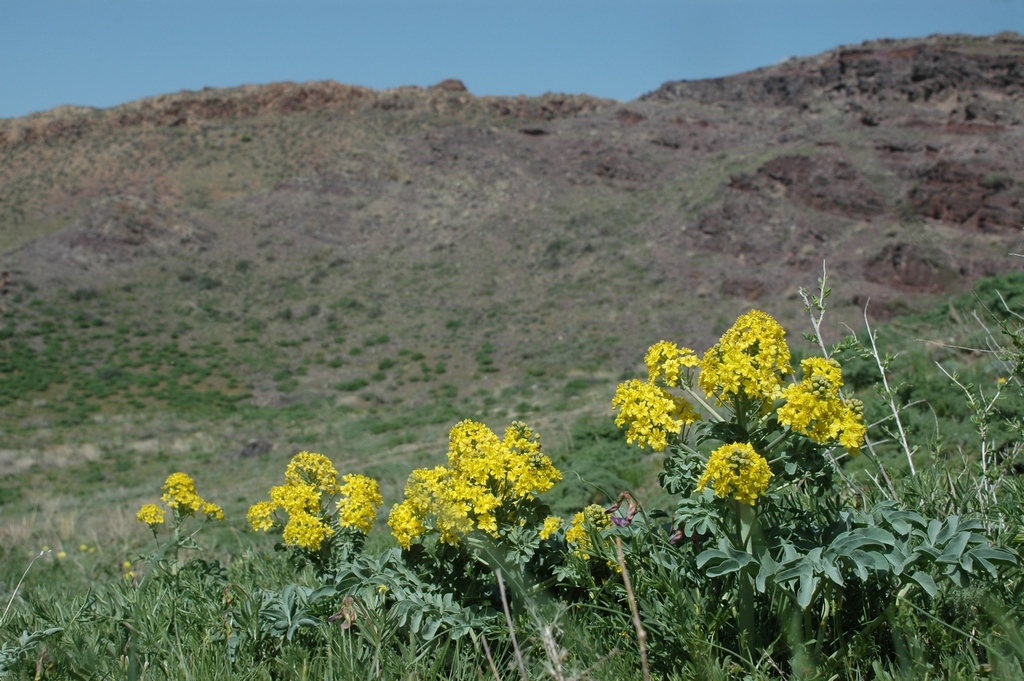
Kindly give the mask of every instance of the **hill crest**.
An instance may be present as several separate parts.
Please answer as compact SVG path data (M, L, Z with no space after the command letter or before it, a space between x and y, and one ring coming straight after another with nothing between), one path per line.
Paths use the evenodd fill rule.
M459 82L377 91L334 83L286 83L164 95L103 110L62 109L0 123L6 142L0 145L0 265L24 300L61 300L78 290L106 291L121 304L105 314L131 326L166 328L150 316L178 318L204 340L250 339L286 365L307 354L289 345L297 338L390 338L366 353L329 359L330 345L317 351L337 366L289 377L291 391L278 390L282 369L238 365L246 386L268 404L363 381L377 398L411 396L421 387L376 368L377 354L407 350L484 390L519 380L526 371L625 371L646 345L660 338L687 338L696 347L713 339L725 319L754 305L792 322L802 316L795 287L813 285L825 261L839 290L832 319L856 325L867 299L876 315L889 316L967 288L975 278L1020 268L1024 217L1024 105L1021 98L1022 38L1005 35L874 42L720 79L671 83L627 104L580 95L473 97Z

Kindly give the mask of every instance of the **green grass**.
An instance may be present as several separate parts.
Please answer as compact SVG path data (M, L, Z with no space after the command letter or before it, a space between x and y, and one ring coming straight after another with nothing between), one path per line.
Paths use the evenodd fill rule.
M295 572L263 537L252 538L241 520L248 503L267 494L288 455L300 448L321 448L347 470L361 470L381 478L389 502L397 500L409 469L443 462L445 430L455 421L521 405L547 420L540 429L565 479L551 505L566 515L588 501L606 502L625 488L658 505L653 476L660 461L624 445L607 419L608 385L567 373L596 363L586 341L553 345L557 360L530 358L509 374L548 384L531 394L476 390L468 373L494 374L507 348L479 334L490 322L467 313L465 324L444 324L443 334L457 334L461 349L445 351L437 344L417 344L419 375L451 373L421 404L410 404L415 393L360 395L355 414L312 396L282 409L247 404L247 395L261 378L276 381L278 391L292 396L317 384L296 370L316 351L317 340L345 338L324 332L330 323L288 307L288 316L236 323L222 311L241 308L227 298L228 274L198 273L181 284L224 299L202 299L172 315L141 315L122 290L69 297L75 308L39 297L22 300L5 322L0 392L5 398L5 433L19 447L36 447L39 467L2 480L0 498L7 566L1 580L11 591L30 555L45 545L66 552L62 560L49 553L33 567L3 631L3 643L19 646L20 633L64 628L17 654L16 674L67 677L127 676L133 668L173 677L360 677L379 663L382 676L487 677L488 669L477 643L418 640L396 624L381 641L368 640L362 621L349 633L323 622L339 604L313 613L320 623L290 640L244 639L232 663L228 641L217 638L229 614L241 632L248 603L250 619L262 589L280 591L287 583L314 583L309 573ZM921 677L925 672L971 679L992 664L993 675L1011 679L1019 657L1006 636L1019 623L1019 610L1000 617L985 610L987 595L1011 610L1016 604L1004 594L943 592L936 601L911 600L908 604L878 626L888 639L862 637L814 675ZM918 465L948 466L947 452L976 461L970 417L961 410L959 396L929 363L939 357L979 386L992 374L979 353L928 350L912 341L951 322L903 319L884 330L882 341L900 356L893 365L903 401L929 400L907 412L910 435L923 446ZM194 473L204 493L224 504L231 520L204 539L220 565L193 563L185 577L132 593L121 576L120 563L145 550L145 535L130 516L142 499L155 499L163 476L180 468ZM682 678L775 677L770 663L747 663L707 632L728 632L729 612L717 612L713 593L693 596L639 573L637 586L657 674ZM639 662L624 601L610 583L604 600L559 614L557 607L533 616L520 610L517 625L532 677L545 674L544 628L550 621L569 668L600 678L635 677ZM361 317L337 329L365 343L329 379L340 392L361 392L374 371L407 369L400 348L413 345L406 332L365 331ZM950 494L936 474L904 494L939 513L974 512L962 489L956 507L938 506ZM47 461L61 439L98 443L100 459ZM507 630L495 625L485 630L504 678L515 677ZM231 458L249 438L268 432L276 444L273 453L249 460ZM868 398L874 381L870 364L852 366L848 378ZM284 287L296 310L312 311L306 286ZM778 640L772 661L785 667L798 644ZM252 332L248 360L227 347L232 339ZM606 416L578 418L570 409L588 399ZM894 475L900 472L899 452L885 444L881 458ZM953 629L984 632L986 646L958 635ZM957 331L958 343L977 345L979 337ZM1020 493L1009 490L1003 503L1020 504ZM935 413L944 439L931 439ZM76 551L80 543L99 548L96 554ZM868 414L881 415L877 402L868 401ZM183 659L178 650L200 651Z
M444 462L447 429L463 418L483 419L495 427L522 416L537 428L563 479L548 501L563 518L590 502L607 503L629 490L653 510L667 501L655 478L662 458L625 445L609 414L612 386L606 364L584 357L598 372L529 357L505 372L499 343L485 339L486 322L440 325L434 343L411 342L411 332L365 330L370 321L344 322L346 336L363 339L360 353L326 359L346 338L318 332L314 314L301 321L261 318L262 329L243 344L234 341L254 317L226 318L234 303L207 301L162 315L135 306L127 291L99 288L53 296L33 295L12 302L0 326L0 396L6 449L28 453L15 472L0 477L0 543L4 548L0 582L8 598L30 561L44 546L51 550L33 564L0 630L17 678L43 668L43 679L127 674L132 665L160 678L214 677L277 678L301 675L346 678L379 664L383 678L409 673L471 679L490 674L479 639L418 639L385 607L372 614L388 624L382 640L372 640L366 626L347 633L325 621L340 605L336 599L313 611L315 622L290 640L255 636L240 642L232 662L228 640L217 637L227 615L261 628L254 594L317 581L273 551L274 538L250 534L243 519L247 506L277 484L288 456L304 448L325 452L343 472L362 472L379 478L387 504L399 501L409 470ZM1000 508L982 508L967 482L981 479L979 438L962 393L933 366L935 361L991 394L1006 369L986 347L989 335L969 311L989 309L995 317L979 316L996 336L1001 296L1017 310L1024 295L1024 277L1012 274L979 284L978 294L878 327L881 346L895 356L890 369L909 438L921 448L914 454L921 476L909 481L900 449L881 440L877 454L906 501L937 516L1001 514L1024 503L1024 489L1008 474L1001 477ZM1014 636L1021 620L1018 570L1001 585L942 591L935 599L911 598L878 621L882 637L859 636L833 659L815 661L807 678L921 677L925 672L950 678L1014 678L1024 654ZM650 658L657 675L680 678L778 677L767 660L750 662L728 647L730 613L721 611L713 593L688 593L674 576L638 568L636 590L649 632ZM626 602L609 574L593 600L572 601L568 610L542 600L515 615L531 678L543 676L551 659L544 648L554 639L568 669L610 679L635 675L639 660ZM224 506L229 520L203 531L204 562L189 562L186 576L134 591L122 575L121 564L147 551L148 538L132 517L140 502L157 499L162 478L178 469L193 473L204 495ZM1024 412L1019 394L1007 394L987 423L988 452L1000 452L999 471L1012 471L1020 455L1008 419ZM846 384L864 398L869 421L885 416L872 361L844 357ZM516 676L507 628L499 621L482 625L504 677ZM771 661L787 670L798 668L801 646L777 623ZM846 463L843 471L859 489L870 490L876 471L864 457ZM271 453L240 459L237 453L256 436L274 442ZM390 547L383 517L367 552ZM252 396L269 382L279 401L264 407ZM1019 520L1004 529L1006 544L1018 547ZM230 270L221 286L198 290L201 295L229 289ZM481 386L483 376L508 375L497 385ZM39 642L20 643L22 632L41 632ZM567 340L560 356L571 356L581 347ZM453 333L460 349L440 346ZM185 623L168 636L168 621ZM201 651L182 660L177 649Z

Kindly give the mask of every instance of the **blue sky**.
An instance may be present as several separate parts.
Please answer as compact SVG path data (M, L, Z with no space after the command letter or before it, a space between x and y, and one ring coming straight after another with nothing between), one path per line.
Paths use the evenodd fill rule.
M669 80L702 78L729 74L871 38L920 36L938 32L989 34L1005 30L1024 32L1024 0L336 0L332 2L307 0L0 0L0 119L66 104L106 107L146 96L182 90L288 80L330 80L379 88L432 84L446 78L461 78L474 94L538 94L548 91L592 94L629 101Z

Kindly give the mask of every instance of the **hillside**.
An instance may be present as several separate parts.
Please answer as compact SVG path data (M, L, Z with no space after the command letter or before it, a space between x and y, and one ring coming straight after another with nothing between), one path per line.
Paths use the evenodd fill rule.
M633 373L645 347L660 338L675 338L701 351L741 312L755 306L773 313L796 333L804 328L796 287L814 285L825 260L836 290L829 322L856 324L868 299L873 318L884 319L968 289L972 280L1022 267L1024 210L1024 36L1005 34L869 42L722 79L667 84L627 104L580 95L475 98L458 80L380 92L331 82L275 84L165 95L103 110L69 107L0 122L0 268L9 273L2 305L0 396L6 440L0 461L9 473L91 460L101 478L118 480L115 468L141 466L148 452L206 451L208 459L235 452L345 446L356 466L373 456L394 462L397 485L411 457L437 455L436 433L419 449L409 428L448 425L470 412L500 419L536 414L543 404L571 414L587 389L608 400L610 380ZM329 423L364 416L362 430L331 431ZM366 432L380 437L352 446ZM297 412L308 420L286 426Z

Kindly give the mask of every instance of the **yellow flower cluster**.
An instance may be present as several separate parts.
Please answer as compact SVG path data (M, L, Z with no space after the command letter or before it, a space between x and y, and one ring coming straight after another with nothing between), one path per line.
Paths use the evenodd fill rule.
M696 490L701 492L709 483L713 485L714 492L718 496L724 498L730 495L739 502L754 505L758 496L765 492L773 475L766 460L756 452L749 443L731 443L723 446L712 452L705 471L700 478Z
M285 475L286 483L291 484L311 484L327 495L336 495L340 489L337 483L337 471L329 459L322 454L302 451L293 456L286 469Z
M170 507L182 515L190 515L202 507L203 501L197 494L194 482L190 476L181 472L177 472L170 475L166 480L162 488L165 492L161 498Z
M362 475L350 474L343 477L344 484L340 490L340 498L337 503L338 513L338 521L341 526L357 529L364 534L368 534L376 518L376 509L381 506L383 502L377 481Z
M840 365L834 360L821 357L804 359L801 363L804 377L801 381L786 388L781 395L785 402L778 410L779 423L805 435L816 442L823 444L838 442L852 453L858 451L863 444L866 431L863 421L863 407L859 400L844 401L840 393L843 383Z
M499 521L507 522L513 519L517 507L523 502L547 491L561 478L561 474L541 451L537 437L525 423L513 422L501 440L482 423L466 420L451 429L447 466L414 470L408 479L403 502L392 508L388 522L393 534L403 548L410 548L412 541L430 529L437 529L443 544L458 545L460 538L477 529L498 536Z
M648 369L650 384L655 384L658 378L662 378L668 387L687 387L692 384L686 370L699 366L700 362L693 350L685 347L680 347L670 341L660 341L649 348L645 356L645 363Z
M742 397L769 406L780 395L782 387L782 375L792 373L790 362L790 352L785 341L785 331L771 316L757 309L738 317L736 322L704 356L700 365L699 385L709 395L714 395L720 404L725 404L731 396Z
M206 515L211 520L224 520L224 513L220 506L203 500L197 493L193 479L183 472L177 472L169 475L162 487L164 493L161 498L172 510L176 518L182 518L193 515L198 511ZM164 522L164 511L153 504L144 504L137 515L137 520L147 524L152 528Z
M564 519L556 516L551 516L546 518L540 531L539 534L540 539L545 540L554 535L564 524Z
M276 525L275 512L280 508L288 518L284 525L283 538L286 544L310 551L318 551L327 539L336 533L331 521L336 510L339 527L358 529L365 534L369 531L376 517L376 510L382 503L377 482L362 475L347 475L343 478L344 486L338 486L338 473L328 458L321 454L303 451L295 455L286 467L285 484L270 488L270 501L262 501L252 505L247 514L247 519L254 531L268 531ZM330 501L336 496L341 496L332 509Z
M304 512L290 513L288 522L284 525L283 537L285 544L289 546L294 546L311 551L317 551L326 539L334 534L334 530L316 515Z
M656 451L663 451L667 445L669 434L679 434L683 426L700 420L700 416L686 400L673 394L651 382L642 382L636 379L619 384L613 399L613 406L619 410L615 420L617 426L627 428L626 438L629 443L637 442L640 447L649 446Z
M274 509L281 508L289 519L284 525L283 539L286 545L294 546L311 551L317 551L328 537L333 536L334 531L322 517L321 501L325 493L329 495L337 490L337 472L330 460L321 454L303 451L295 455L287 466L285 474L286 484L271 488L270 494Z
M274 520L273 515L277 505L272 501L262 501L254 504L249 508L247 515L247 519L254 531L268 531L274 527Z
M611 527L612 523L605 511L600 505L593 504L588 506L582 511L575 514L570 527L565 533L566 541L574 547L574 553L586 560L590 559L590 553L593 549L591 534L592 529L601 530Z
M164 522L165 513L164 510L154 504L144 504L139 511L137 515L138 522L147 524L152 528Z

